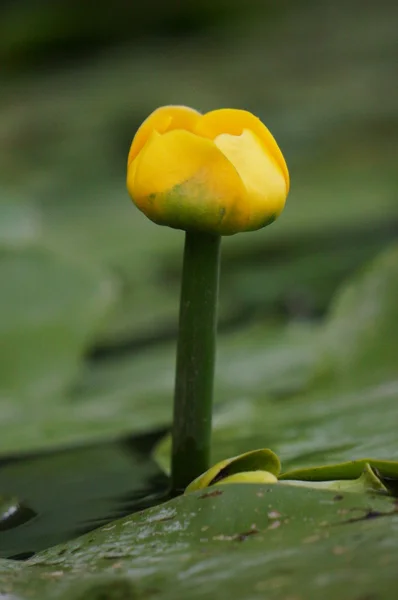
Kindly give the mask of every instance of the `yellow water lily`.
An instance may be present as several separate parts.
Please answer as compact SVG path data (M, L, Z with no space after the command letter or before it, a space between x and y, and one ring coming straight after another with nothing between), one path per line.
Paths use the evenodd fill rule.
M221 109L202 114L193 109L183 106L165 106L156 110L142 123L133 140L128 157L127 188L136 206L155 223L189 231L200 231L218 235L230 235L234 233L259 229L274 221L283 210L289 189L289 173L283 156L273 136L262 122L250 112L234 109Z

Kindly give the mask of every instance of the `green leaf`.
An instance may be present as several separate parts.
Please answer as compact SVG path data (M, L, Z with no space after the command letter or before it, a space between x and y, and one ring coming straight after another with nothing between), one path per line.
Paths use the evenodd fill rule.
M41 231L41 216L37 206L29 202L23 202L18 198L13 198L13 193L9 190L0 188L0 249L24 247L35 241L40 237ZM5 196L11 196L11 198L5 198Z
M281 468L279 459L270 449L260 449L250 451L241 455L223 460L218 463L197 478L187 487L186 492L191 492L211 486L232 476L246 472L262 471L277 477Z
M377 459L363 458L365 459L355 460L349 462L298 469L282 473L279 479L300 479L314 482L319 481L342 479L355 479L360 477L364 470L368 465L379 473L381 477L394 478L398 478L398 461L376 460Z
M315 489L322 489L337 490L346 492L363 493L372 491L385 493L389 492L387 488L368 463L365 463L364 468L361 474L357 479L327 480L318 481L298 479L290 479L288 475L283 478L282 483L289 485L294 485L308 487Z
M283 486L233 485L195 492L116 522L65 545L58 546L38 555L23 566L11 567L3 580L8 592L24 598L47 600L62 592L64 600L77 600L90 590L109 589L114 581L117 589L127 589L127 598L144 597L156 591L165 600L192 598L265 597L274 600L291 597L312 598L321 594L325 600L334 600L346 584L355 589L356 598L375 593L382 599L390 597L392 583L396 578L395 564L398 559L398 544L393 530L398 523L397 504L390 498Z
M223 483L276 483L281 482L288 485L295 485L313 488L338 490L363 493L369 491L393 492L398 485L398 461L381 461L369 459L365 459L334 465L293 470L280 474L281 466L278 458L270 449L259 449L221 461L191 482L185 493L189 493Z
M357 380L360 373L363 379L381 379L398 375L398 363L396 359L398 352L398 245L394 244L378 257L343 288L336 298L325 331L322 344L324 351L322 362L323 368L343 380Z
M0 392L4 395L19 398L21 402L54 395L64 390L76 377L79 360L89 344L94 332L108 311L113 299L113 286L111 280L98 270L87 266L83 261L76 263L43 248L30 247L0 252L0 280L3 284L0 298Z

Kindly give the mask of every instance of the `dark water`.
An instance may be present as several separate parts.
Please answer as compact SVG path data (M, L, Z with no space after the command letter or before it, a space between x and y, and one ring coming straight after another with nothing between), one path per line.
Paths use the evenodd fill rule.
M153 460L151 454L154 446L167 431L163 430L107 442L39 453L0 457L0 557L23 560L44 549L80 535L116 519L160 501L167 493L168 479Z

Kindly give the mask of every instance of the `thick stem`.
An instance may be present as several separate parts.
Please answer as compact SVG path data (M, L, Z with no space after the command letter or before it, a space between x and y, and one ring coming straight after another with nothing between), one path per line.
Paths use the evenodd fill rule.
M209 468L214 372L217 319L218 284L219 278L221 237L203 233L186 232L181 292L174 407L172 458L172 488L175 493L181 492L195 478Z

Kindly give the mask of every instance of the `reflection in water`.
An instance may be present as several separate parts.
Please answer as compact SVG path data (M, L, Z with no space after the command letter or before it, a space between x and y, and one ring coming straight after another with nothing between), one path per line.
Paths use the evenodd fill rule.
M38 514L33 510L24 504L19 502L18 498L9 498L0 496L0 531L5 531L5 530L17 527L25 523L35 517Z
M116 519L159 502L167 495L168 479L151 457L153 448L167 431L163 429L145 434L114 441L47 452L0 458L0 557L22 560L31 557L34 553L82 534Z

